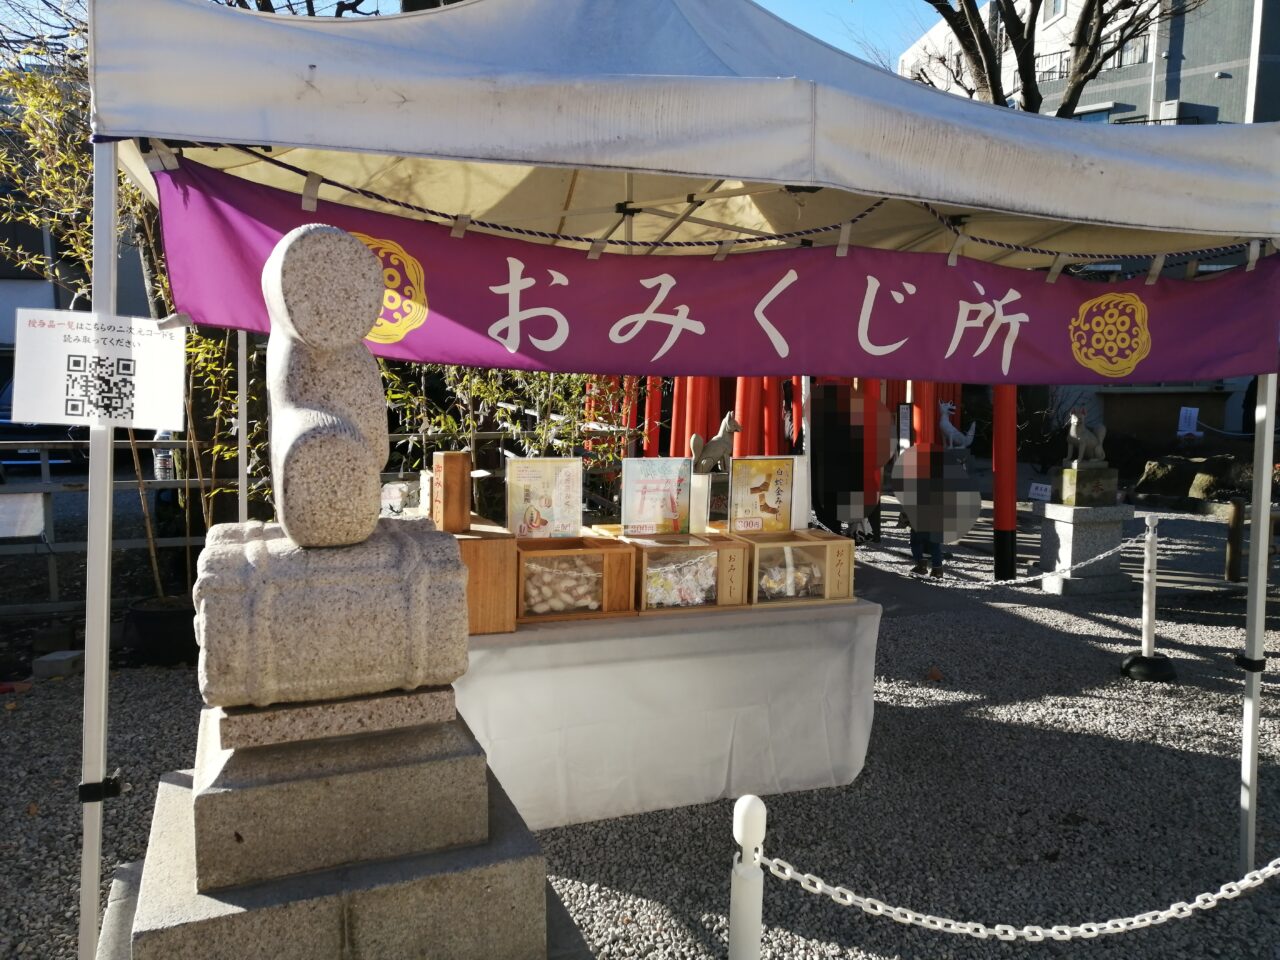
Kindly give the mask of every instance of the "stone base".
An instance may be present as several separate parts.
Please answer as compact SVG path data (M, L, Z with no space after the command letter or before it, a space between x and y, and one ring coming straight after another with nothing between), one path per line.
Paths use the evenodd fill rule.
M137 861L118 867L111 886L94 960L131 960L131 931L137 906L138 892L144 861ZM552 885L546 882L546 900L547 960L595 960L595 954L587 944Z
M369 540L349 547L303 549L288 539L279 525L255 522L216 525L207 535L193 592L197 638L200 644L199 683L204 702L212 706L268 706L279 703L317 701L450 684L467 670L468 620L466 598L467 571L453 535L434 531L431 521L382 518Z
M280 705L264 708L242 707L212 708L218 718L219 741L224 749L248 748L358 734L367 734L432 723L442 723L457 719L453 687L427 687L408 692L395 692L336 700Z
M1104 507L1116 505L1118 489L1118 470L1105 467L1093 468L1065 468L1062 473L1062 503L1067 506L1086 507Z
M98 957L140 960L349 960L406 960L423 956L454 960L543 960L547 955L547 907L545 862L536 841L495 779L489 781L489 842L481 846L360 864L203 895L195 891L195 851L190 770L161 777L146 858L134 905L130 952L122 953L115 912L126 913L131 903L127 888L112 896Z
M218 737L218 712L207 708L202 714L194 777L194 838L197 873L195 890L205 891L242 885L358 861L404 856L487 841L486 758L480 746L462 720L370 734L234 750L222 749Z
M1047 572L1072 567L1118 546L1122 538L1122 523L1133 517L1134 509L1128 505L1085 507L1045 503L1034 505L1035 513L1042 517L1040 570ZM1121 572L1121 557L1118 553L1081 569L1058 576L1046 576L1041 580L1042 589L1053 594L1091 594L1124 591L1132 588L1132 581Z

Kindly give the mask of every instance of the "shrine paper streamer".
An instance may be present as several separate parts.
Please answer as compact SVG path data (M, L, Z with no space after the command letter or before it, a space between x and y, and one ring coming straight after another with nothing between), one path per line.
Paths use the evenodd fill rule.
M270 252L282 235L305 222L325 222L355 233L381 258L386 286L382 316L372 319L368 345L379 356L425 362L577 373L729 376L806 374L981 383L1101 384L1213 379L1278 370L1280 257L1265 257L1253 271L1233 270L1201 282L1166 278L1105 284L1062 276L1050 285L1043 274L960 258L950 267L946 255L852 248L841 258L829 247L750 252L717 261L712 256L588 257L585 252L473 232L455 238L448 227L321 201L313 214L303 211L299 195L249 182L184 160L176 170L156 172L166 256L177 307L202 325L269 331L259 274Z

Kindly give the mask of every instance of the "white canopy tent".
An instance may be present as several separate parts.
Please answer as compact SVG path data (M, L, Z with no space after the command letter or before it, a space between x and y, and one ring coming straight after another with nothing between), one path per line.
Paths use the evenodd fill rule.
M1280 236L1280 125L1163 128L1074 124L966 101L898 78L825 45L746 0L476 0L414 15L334 20L256 14L200 0L95 0L91 5L91 77L97 173L120 166L155 196L146 161L173 149L244 178L343 203L426 217L425 210L586 239L530 238L585 247L593 238L655 241L757 239L756 247L778 246L772 234L830 226L811 242L947 252L1029 267L1098 257L1198 251ZM88 619L84 781L101 782L105 768L105 702L110 524L108 431L94 429ZM94 286L99 310L112 309L114 217L113 177L96 177ZM1242 794L1242 855L1252 867L1260 673L1247 673ZM80 956L92 956L96 935L101 803L87 803ZM1267 550L1251 551L1247 657L1261 659ZM1260 381L1256 463L1271 464L1275 377ZM1254 503L1270 503L1270 469L1255 470ZM875 211L847 230L839 227L875 205Z

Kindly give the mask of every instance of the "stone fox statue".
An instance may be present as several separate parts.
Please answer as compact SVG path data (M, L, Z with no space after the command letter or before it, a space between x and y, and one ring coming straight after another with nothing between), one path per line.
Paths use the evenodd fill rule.
M952 424L950 418L955 411L955 405L950 402L944 401L939 403L940 414L939 419L939 425L944 436L946 449L966 449L973 443L976 429L976 422L971 422L967 433L963 433Z
M380 509L380 470L387 458L388 436L385 407L376 362L362 340L380 313L383 285L379 260L360 240L336 228L317 224L296 228L276 246L263 272L263 292L272 322L267 361L267 381L271 407L270 426L271 470L278 517L287 536L301 547L329 547L361 543L374 532Z
M1103 444L1106 434L1106 426L1100 423L1092 430L1087 426L1084 419L1086 411L1082 408L1072 409L1069 417L1068 436L1068 450L1067 461L1105 460Z
M729 411L725 416L716 435L706 442L699 433L694 433L690 438L691 453L694 461L693 467L694 473L710 473L726 469L727 460L732 456L733 441L732 434L741 430L740 424L736 421L733 411Z

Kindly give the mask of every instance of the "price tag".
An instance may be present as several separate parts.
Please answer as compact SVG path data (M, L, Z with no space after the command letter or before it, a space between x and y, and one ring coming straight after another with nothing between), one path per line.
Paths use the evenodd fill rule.
M1030 484L1029 497L1030 500L1048 502L1052 496L1052 487L1051 483L1034 482Z

